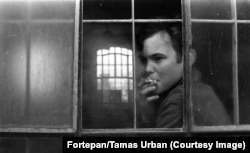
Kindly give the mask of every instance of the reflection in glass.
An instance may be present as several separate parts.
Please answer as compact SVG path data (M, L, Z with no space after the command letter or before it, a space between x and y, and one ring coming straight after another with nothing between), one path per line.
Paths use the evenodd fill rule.
M237 2L237 19L240 20L249 20L250 18L250 1L248 0L239 0L235 1Z
M250 124L250 102L249 104L250 98L250 94L249 96L250 90L250 75L249 66L250 62L249 60L250 54L249 49L250 51L250 25L248 24L239 24L238 27L238 39L239 44L238 49L238 63L239 63L238 67L239 91L239 108L240 120L240 124Z
M99 63L97 66L97 74L98 80L101 80L97 85L98 87L102 86L99 84L102 84L102 77L114 77L109 79L108 87L103 89L110 90L121 90L120 87L122 87L122 102L128 102L128 94L124 91L127 90L128 90L129 83L127 79L124 79L124 77L126 78L130 77L131 79L133 76L132 62L130 65L127 62L128 57L132 58L132 54L128 54L133 52L124 48L116 47L111 47L109 51L103 50L102 49L103 53L100 53L100 50L98 51L97 52L97 59L103 56L104 61L102 62L104 63ZM122 85L118 84L116 84L116 80L119 80L122 79ZM120 56L117 56L117 54L119 55L121 50L123 55ZM117 64L115 66L115 63L121 63L122 60L122 66ZM130 68L130 72L128 72L128 67ZM122 57L117 59L116 59L115 57L120 57ZM115 72L117 72L116 75L115 77ZM105 64L110 64L108 65L103 65ZM118 52L118 53L116 51L117 48ZM103 66L103 70L102 72L102 68ZM130 73L130 75L127 74Z
M204 24L193 23L192 26L193 43L193 47L196 51L197 55L197 59L193 69L192 80L192 94L194 114L194 121L196 125L202 125L206 126L217 125L223 125L230 124L233 117L233 88L232 81L233 83L232 62L232 25L228 24L210 24L202 23Z
M133 88L129 86L133 83L133 67L132 70L132 74L129 75L129 67L132 67L133 62L128 64L128 59L132 58L131 31L131 24L83 24L83 34L84 38L82 42L83 46L82 53L82 77L81 75L82 83L82 126L84 129L88 128L95 129L118 128L133 128L133 103L134 101Z
M191 0L191 15L192 19L231 19L231 0Z

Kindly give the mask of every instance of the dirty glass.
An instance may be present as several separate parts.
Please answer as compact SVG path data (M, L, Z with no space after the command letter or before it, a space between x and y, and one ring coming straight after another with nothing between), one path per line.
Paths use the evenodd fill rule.
M222 125L227 125L232 123L233 115L233 81L232 40L232 24L200 23L192 23L192 34L193 38L192 43L192 47L196 52L196 61L193 67L192 76L192 91L191 89L194 118L194 124L203 126Z
M231 0L191 0L191 15L193 19L230 19L231 17Z
M161 19L180 19L181 17L181 0L140 0L136 0L134 1L135 11L135 19L152 19L156 18Z
M250 124L250 114L249 109L250 111L250 105L249 103L250 97L249 93L250 89L250 81L249 62L250 52L249 54L250 44L250 25L248 24L239 24L238 27L238 40L239 44L238 49L238 69L239 75L238 73L239 83L239 104L240 124Z
M133 70L134 72L133 63L132 38L132 27L131 23L116 24L112 23L102 24L91 23L87 24L83 24L83 36L81 54L82 68L81 66L82 94L82 127L94 129L98 128L102 129L109 128L133 128L133 122L134 89Z
M132 17L131 12L131 0L84 0L82 1L83 5L83 19L129 19Z
M5 9L0 9L0 55L0 127L24 128L28 127L45 128L55 127L66 128L72 127L72 112L73 64L74 20L75 1L45 1L0 1L0 7Z
M239 0L235 1L237 2L237 19L240 20L249 20L250 18L250 1L248 0Z

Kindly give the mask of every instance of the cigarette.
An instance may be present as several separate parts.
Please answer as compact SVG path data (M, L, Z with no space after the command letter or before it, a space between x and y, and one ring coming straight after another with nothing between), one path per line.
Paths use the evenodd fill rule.
M146 83L150 83L149 84L153 82L155 82L157 81L152 79L148 77L144 79L145 84Z

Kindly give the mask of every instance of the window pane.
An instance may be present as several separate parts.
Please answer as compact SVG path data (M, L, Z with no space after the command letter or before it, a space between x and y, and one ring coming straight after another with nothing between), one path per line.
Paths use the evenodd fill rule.
M103 66L101 65L97 65L97 77L102 77L103 72L102 69Z
M90 0L83 0L83 18L86 19L127 19L131 18L131 0Z
M115 70L115 66L113 65L109 65L109 75L110 77L114 77Z
M124 66L123 64L122 69L122 75L123 77L127 77L128 75L128 66L126 65Z
M74 18L72 18L75 14L74 15L75 11L74 10L75 4L74 0L65 0L62 2L57 1L59 0L39 0L37 1L31 1L29 2L30 14L32 19L69 19L73 21ZM56 5L56 9L55 7Z
M250 62L249 60L250 54L249 49L250 51L250 25L248 24L239 24L238 27L238 40L239 40L238 62L239 63L238 67L239 75L238 73L239 83L239 106L240 120L240 124L250 124L250 102L249 104L250 98L250 94L249 96L250 90L250 79L249 81L250 75L249 66Z
M127 64L128 59L126 58L129 56L123 55L122 56L122 63L123 65L127 65L128 63Z
M102 57L104 57L100 55L98 56L97 57L97 64L103 64L102 61Z
M128 69L129 67L129 77L133 77L133 66L131 65L129 65Z
M109 23L108 26L109 34L106 33L107 29L107 24L87 24L83 23L83 34L84 38L82 42L83 49L81 51L83 55L81 61L83 62L81 67L82 75L82 93L83 97L82 104L83 107L82 112L82 128L98 129L117 128L132 128L134 119L133 118L133 90L128 90L128 81L125 83L121 77L123 74L121 65L117 65L122 63L121 52L122 54L121 48L132 50L132 25L127 23L117 24L113 24ZM96 73L98 68L96 64L97 53L96 52L101 49L104 50L108 50L103 57L107 56L108 58L109 65L97 65L102 67L104 71L104 74L109 74L97 78ZM102 80L103 86L99 86L98 80Z
M160 18L164 19L165 18L181 18L181 0L135 0L135 18L138 19L147 19Z
M116 64L121 64L122 62L122 55L118 54L116 54Z
M118 65L116 67L116 75L117 77L121 77L122 71L121 67L122 66Z
M232 60L232 25L228 24L201 24L193 23L192 26L193 44L193 48L196 50L197 56L196 62L193 69L192 76L192 91L193 107L194 119L195 125L209 126L214 125L224 125L232 123L233 113L233 88L232 81L233 83Z
M10 0L1 0L0 3L0 20L23 20L27 18L27 8L28 6L26 1L25 0L21 1L14 1L14 2Z
M191 0L191 15L193 19L230 19L231 17L231 0Z
M109 66L107 65L103 65L103 75L101 76L106 77L110 76L109 75Z
M246 20L248 19L249 21L250 17L250 1L248 0L238 0L236 1L237 3L237 19Z
M34 20L14 20L9 23L1 22L0 26L1 28L0 55L0 102L0 127L19 127L64 128L72 127L72 116L73 104L72 106L73 70L74 22L63 23L58 20L54 23L32 22ZM51 3L50 7L40 6L44 13L45 12L53 7L56 11L57 6L63 7L68 7L69 3L57 2L61 4ZM69 13L63 9L58 9L62 11L59 16ZM9 3L1 2L1 6L3 7ZM74 14L71 14L72 21L74 21ZM72 1L70 5L75 6L74 1ZM74 12L74 6L70 11ZM31 5L28 9L33 9ZM18 9L13 12L18 10L23 11L22 9ZM20 12L21 15L26 13ZM31 4L35 4L34 0ZM23 7L23 4L18 7ZM29 12L32 10L26 10ZM29 14L27 14L26 19Z
M109 54L109 64L114 65L115 63L115 58L114 54Z

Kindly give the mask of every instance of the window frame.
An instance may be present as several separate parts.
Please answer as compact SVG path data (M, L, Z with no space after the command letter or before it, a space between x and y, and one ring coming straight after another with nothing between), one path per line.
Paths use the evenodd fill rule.
M80 8L80 0L74 0L75 5L74 10L74 19L60 19L56 20L52 19L39 19L33 22L38 23L52 23L52 24L60 22L63 23L74 23L74 32L73 49L74 51L72 60L73 64L72 69L72 76L72 87L73 85L72 92L72 113L71 120L72 118L72 124L70 128L56 128L44 127L46 128L36 127L29 128L25 127L0 127L0 132L3 133L73 133L77 132L77 128L78 108L78 62L79 54L78 56L79 50L79 28ZM14 19L9 21L4 19L4 23L17 23L22 22L27 23L27 26L29 26L29 19L21 21L17 19L17 20ZM27 0L27 4L29 7L29 3Z
M232 19L193 19L191 16L191 0L181 0L181 8L182 19L135 19L134 12L134 0L131 0L131 19L119 19L113 20L109 19L101 20L83 20L82 1L84 0L75 0L74 40L73 71L73 97L72 102L73 108L72 123L72 128L0 128L0 132L7 133L75 133L81 135L104 134L134 134L143 135L160 134L162 133L170 135L185 135L201 133L226 132L250 132L250 125L239 125L239 101L238 72L238 24L250 24L250 19L241 20L243 19L237 19L237 0L230 0L231 4ZM132 23L132 51L135 51L135 23L144 23L146 22L182 22L183 38L183 49L184 57L183 55L184 65L184 98L184 124L183 128L173 128L169 129L157 128L136 128L136 113L134 114L134 128L130 129L82 129L82 95L81 91L82 87L81 72L82 63L81 59L82 55L81 50L81 42L83 38L82 27L84 23ZM191 68L189 65L189 58L188 53L192 47L192 23L214 23L218 24L223 23L232 24L233 42L233 77L234 109L234 124L225 126L194 126L193 116L192 99L191 95L192 91L191 76ZM136 71L135 62L135 56L133 53L133 78L135 78ZM134 85L133 89L136 89L136 81L134 80ZM134 111L136 111L136 103L134 103ZM136 95L136 90L134 90L134 95ZM136 101L136 96L134 96L134 101ZM52 21L44 21L48 23Z
M239 125L239 108L238 85L238 32L237 27L238 23L250 23L250 20L237 20L237 4L236 0L230 0L231 4L232 19L193 19L191 16L191 6L192 0L181 0L181 8L182 19L135 19L134 12L134 0L131 0L131 19L106 19L102 20L98 19L89 19L85 20L81 18L81 24L88 23L132 23L132 50L135 51L135 23L156 22L182 22L183 38L183 48L184 58L183 56L184 64L184 89L185 87L184 96L184 121L183 119L184 125L182 128L163 129L161 128L143 128L137 129L136 126L132 129L82 129L80 125L79 132L84 135L87 134L107 134L112 133L117 134L121 133L154 134L164 133L167 134L182 134L186 135L192 134L221 132L250 132L250 125ZM224 23L232 24L233 28L233 45L232 43L233 48L232 53L233 51L233 82L234 104L234 125L209 126L198 126L194 125L192 101L191 93L192 93L192 83L191 73L192 69L189 65L189 58L188 54L192 47L192 23L213 23L217 24ZM134 90L136 86L136 81L134 81ZM135 119L134 124L136 124L136 114L134 117ZM135 55L133 55L133 61L135 61ZM136 71L135 64L133 70ZM81 9L81 13L83 16L83 12ZM134 106L136 111L136 103ZM82 99L78 100L82 102ZM135 94L136 96L136 89Z
M83 19L83 1L85 0L82 0L80 5L81 5L81 29L83 29L83 24L86 23L131 23L132 25L132 49L133 55L132 53L133 63L133 76L134 82L133 80L134 85L133 89L134 89L134 128L124 129L83 129L81 125L82 124L82 118L81 120L82 115L81 111L83 107L81 103L83 102L82 96L82 92L80 92L79 104L80 120L78 120L80 123L78 127L78 132L83 135L90 134L121 134L132 134L130 133L144 134L148 133L152 134L163 133L167 133L176 135L181 134L181 135L186 133L188 128L187 127L185 119L183 119L183 127L181 128L137 128L136 123L137 125L136 116L137 112L136 107L136 97L137 93L135 89L136 89L136 82L135 78L136 72L136 68L135 63L136 65L135 48L135 24L140 23L145 23L152 22L150 23L163 22L178 22L182 23L182 30L185 31L184 27L186 27L184 19L186 16L184 9L185 10L184 6L185 0L180 0L181 2L182 19L135 19L135 17L134 4L135 0L130 0L131 2L131 19ZM81 31L81 36L82 36L80 41L81 43L84 39L83 33ZM186 50L188 46L184 46L184 50L186 53ZM184 102L184 108L186 107L185 104L187 102ZM186 36L190 38L191 35ZM185 40L183 36L183 41L187 40L186 39ZM81 57L83 53L81 53L80 57L81 59ZM82 82L81 84L81 90L82 88ZM183 113L186 114L185 110ZM81 77L78 79L81 80ZM82 52L81 48L80 51Z
M232 54L233 82L233 113L234 111L233 118L233 124L231 125L210 126L195 126L194 123L193 117L191 119L191 126L190 128L192 133L202 133L207 132L211 133L216 132L234 132L232 133L239 132L249 132L250 130L250 122L247 126L247 124L244 125L239 123L239 117L240 119L239 112L239 99L238 68L238 23L245 24L249 24L250 20L245 20L237 19L237 0L230 0L231 6L231 18L229 19L196 19L190 18L190 30L192 27L192 23L205 23L224 24L228 24L232 25L232 40L233 38L232 45ZM193 112L192 104L190 104L190 108L192 116L193 116ZM190 6L192 0L187 0ZM191 15L191 11L187 13ZM192 101L191 96L190 99Z

